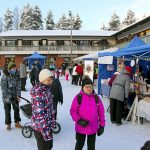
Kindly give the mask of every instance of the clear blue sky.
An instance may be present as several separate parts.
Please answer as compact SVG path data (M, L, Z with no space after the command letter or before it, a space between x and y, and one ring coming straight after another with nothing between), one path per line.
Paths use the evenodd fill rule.
M44 18L46 17L46 13L51 9L53 13L55 21L56 23L58 20L62 15L62 14L66 14L67 15L69 11L72 11L73 15L75 15L78 13L81 18L83 22L82 27L83 30L99 30L102 24L105 23L107 27L107 24L110 19L113 12L114 11L120 16L121 20L125 17L126 14L128 9L132 9L135 13L137 18L141 18L144 14L149 15L150 15L150 8L149 10L150 4L150 0L27 0L29 1L23 0L0 0L0 16L3 17L3 15L7 8L9 8L13 11L14 7L16 7L16 6L21 9L28 3L33 7L37 4L39 6L42 12Z

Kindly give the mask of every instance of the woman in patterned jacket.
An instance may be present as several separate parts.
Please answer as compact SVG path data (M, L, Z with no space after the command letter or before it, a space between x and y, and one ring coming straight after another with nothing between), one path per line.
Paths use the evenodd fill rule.
M38 150L51 150L53 146L53 141L51 125L53 123L54 119L54 113L52 96L51 91L51 86L53 74L48 69L44 69L40 72L39 76L39 80L40 82L32 88L30 92L31 96L32 106L32 117L31 119L32 123L32 127L34 131L35 137L37 142Z

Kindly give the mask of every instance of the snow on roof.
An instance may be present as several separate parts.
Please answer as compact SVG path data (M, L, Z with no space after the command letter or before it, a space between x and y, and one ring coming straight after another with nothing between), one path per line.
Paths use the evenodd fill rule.
M14 36L12 37L19 36L70 36L71 34L71 30L9 30L11 31L2 32L0 35L0 37L9 37L10 35L10 37ZM116 32L114 31L100 31L96 30L98 31L81 30L72 30L72 36L110 36Z

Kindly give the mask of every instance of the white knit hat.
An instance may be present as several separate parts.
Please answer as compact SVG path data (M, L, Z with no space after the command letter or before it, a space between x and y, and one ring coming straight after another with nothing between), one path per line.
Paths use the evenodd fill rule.
M48 78L48 77L52 77L53 75L53 73L51 71L47 69L45 69L41 70L41 72L39 74L39 81L41 82Z

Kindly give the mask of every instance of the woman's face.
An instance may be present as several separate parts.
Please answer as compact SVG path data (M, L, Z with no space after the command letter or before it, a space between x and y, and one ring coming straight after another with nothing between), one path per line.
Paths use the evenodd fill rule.
M84 86L83 89L84 93L89 94L91 94L93 90L93 86L90 84L88 84Z
M51 85L53 80L52 77L49 77L43 81L41 82L46 85Z

